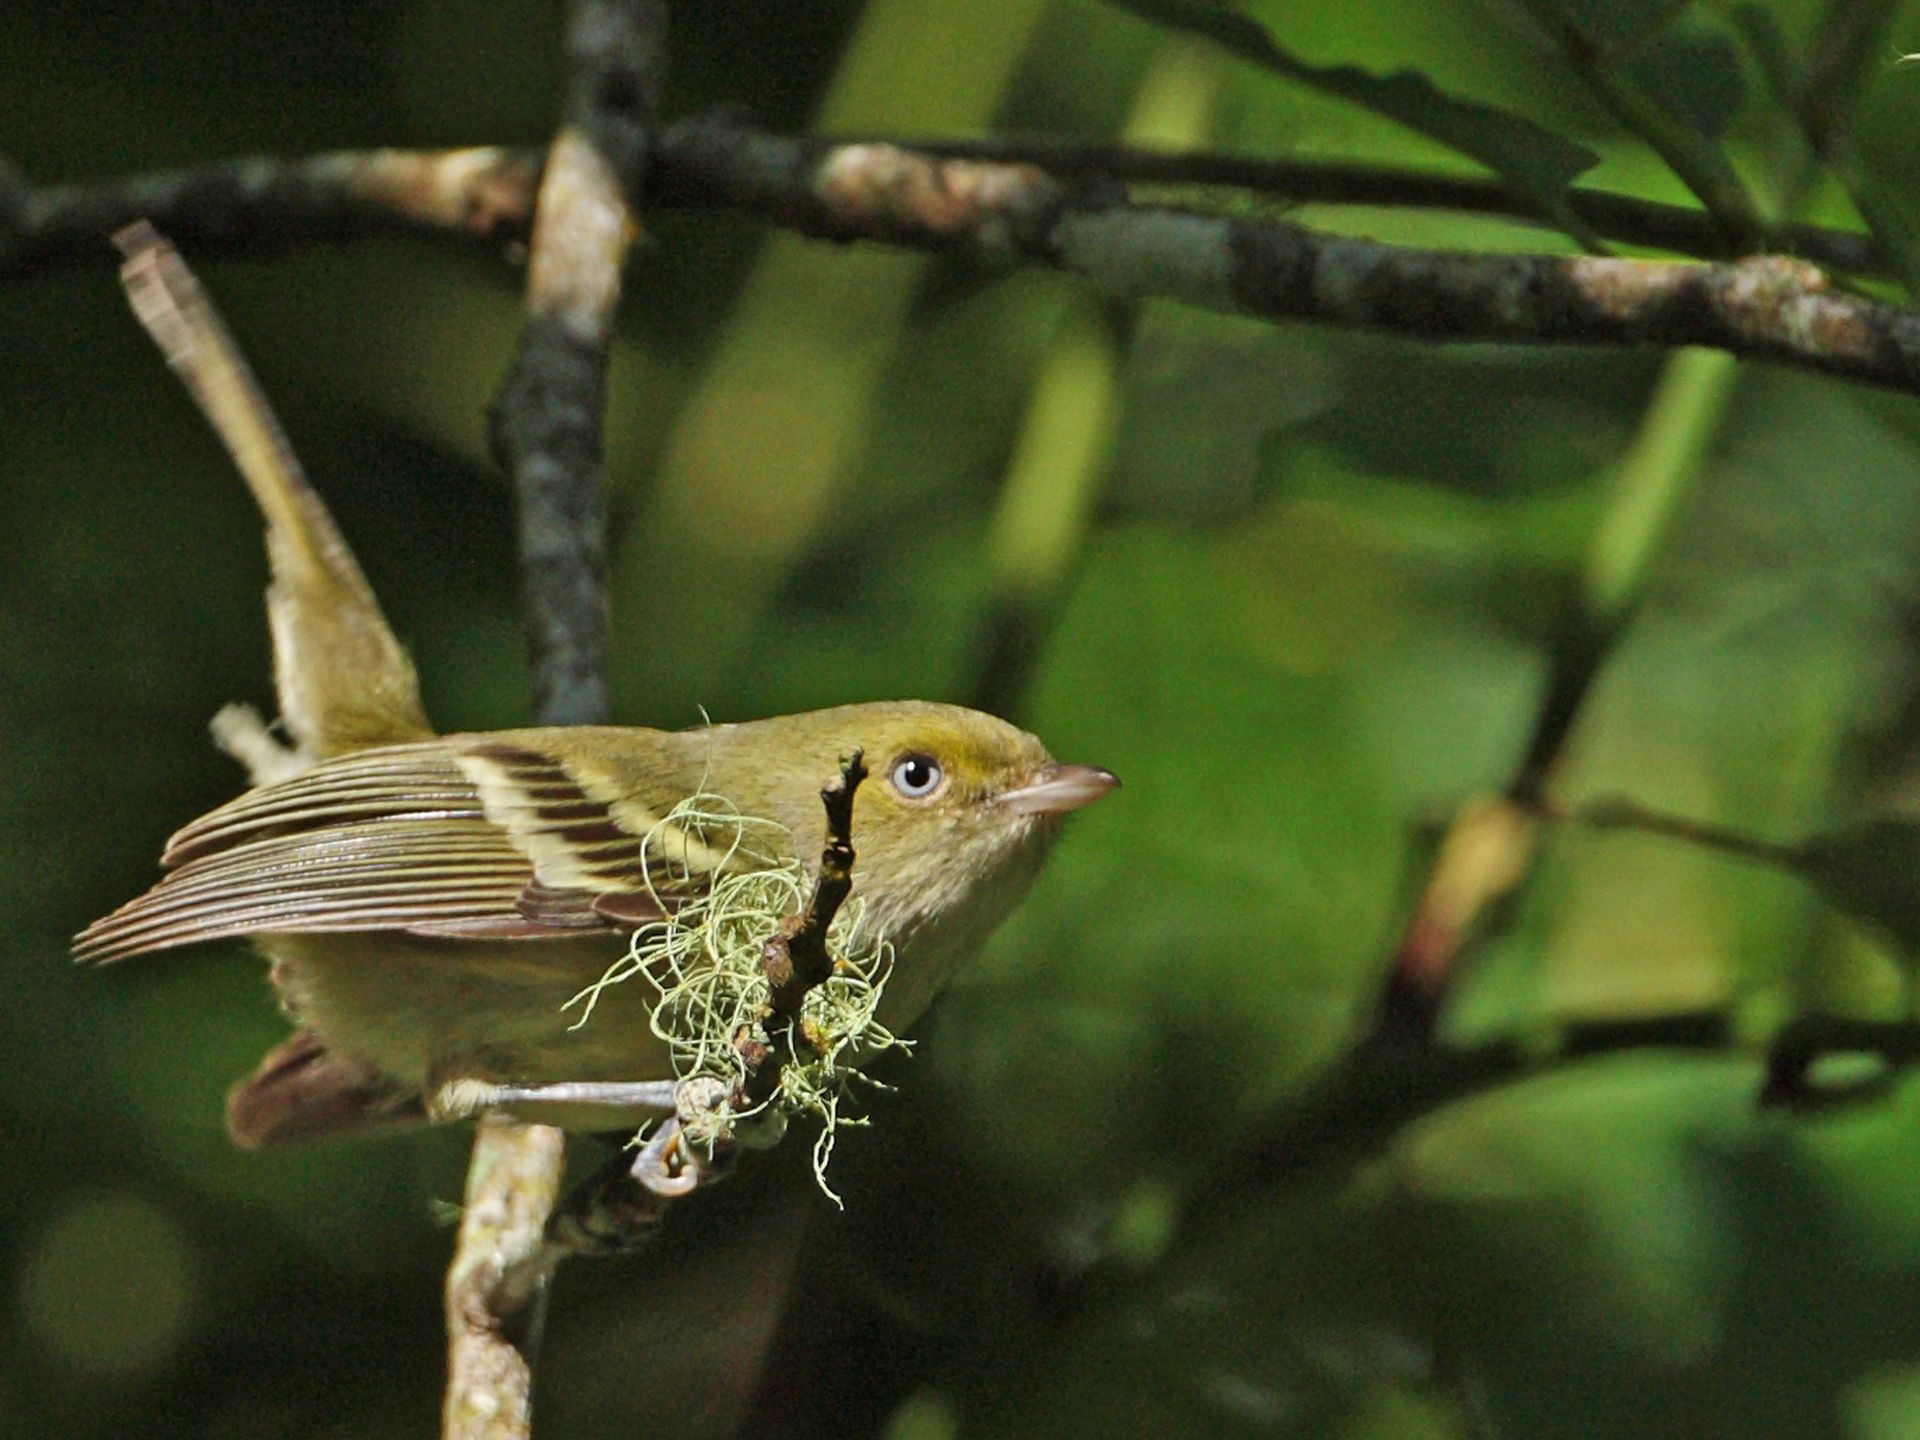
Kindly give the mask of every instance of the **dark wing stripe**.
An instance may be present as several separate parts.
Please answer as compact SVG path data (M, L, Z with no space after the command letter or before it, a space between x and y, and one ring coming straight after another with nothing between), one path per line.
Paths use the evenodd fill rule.
M606 807L597 801L576 799L569 802L556 802L538 803L533 806L533 814L545 825L559 826L574 822L602 819L607 815Z

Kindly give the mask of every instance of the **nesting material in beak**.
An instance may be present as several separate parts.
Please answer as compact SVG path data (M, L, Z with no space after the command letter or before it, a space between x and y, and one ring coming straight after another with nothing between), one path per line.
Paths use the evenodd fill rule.
M1041 767L1023 787L1002 793L997 803L1013 813L1046 815L1061 814L1083 808L1097 801L1119 785L1117 777L1105 769L1086 765L1057 763Z

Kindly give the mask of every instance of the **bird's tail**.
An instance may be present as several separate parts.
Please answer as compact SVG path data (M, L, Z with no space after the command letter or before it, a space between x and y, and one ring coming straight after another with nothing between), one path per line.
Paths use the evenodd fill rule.
M318 493L313 489L241 354L202 288L169 242L144 220L121 230L114 238L125 258L120 275L136 315L182 380L234 460L265 516L272 580L267 596L281 714L296 745L309 760L369 745L429 737L412 662L392 632L360 567Z

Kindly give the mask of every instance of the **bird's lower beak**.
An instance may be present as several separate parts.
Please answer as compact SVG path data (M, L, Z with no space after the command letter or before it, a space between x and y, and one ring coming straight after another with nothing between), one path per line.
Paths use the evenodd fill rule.
M998 803L1003 808L1019 814L1060 814L1086 807L1116 788L1120 782L1111 772L1098 767L1074 764L1049 764L1039 769L1024 786L1001 794Z

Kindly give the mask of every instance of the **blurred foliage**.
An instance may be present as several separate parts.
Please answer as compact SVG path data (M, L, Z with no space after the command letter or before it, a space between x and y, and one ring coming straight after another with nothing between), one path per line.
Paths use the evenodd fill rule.
M1814 1115L1756 1114L1757 1054L1632 1053L1558 1064L1424 1116L1368 1159L1222 1185L1250 1136L1344 1047L1377 993L1427 820L1510 779L1538 711L1549 654L1646 417L1662 357L1555 349L1441 349L1145 307L1117 316L1052 275L990 275L921 256L817 247L720 214L661 214L632 276L610 419L621 718L671 726L882 696L975 697L1001 624L1024 627L998 702L1063 756L1112 766L1127 789L1073 824L1048 873L835 1159L846 1217L806 1188L796 1145L677 1215L654 1253L565 1275L543 1360L542 1434L716 1433L740 1412L764 1342L774 1377L751 1405L769 1435L1836 1436L1914 1435L1920 1397L1920 1080ZM97 269L0 292L0 865L9 1085L0 1099L0 1415L10 1436L383 1437L430 1433L440 1380L438 1205L458 1194L464 1134L245 1158L220 1135L220 1094L283 1030L249 958L222 948L79 975L62 958L69 933L148 883L165 833L240 783L203 734L219 704L269 696L257 524L214 443L125 313L104 250ZM1553 782L1567 804L1606 794L1780 839L1843 829L1875 798L1912 799L1920 426L1912 401L1779 372L1742 371L1717 429L1689 436L1683 489ZM514 267L400 242L201 268L420 663L432 714L448 729L518 723L527 709L506 492L484 457L481 418L518 322ZM514 0L178 7L147 1L0 8L0 152L43 182L265 150L542 139L556 103L559 7ZM740 103L769 124L922 133L991 127L1462 168L1444 144L1093 0L676 5L674 111ZM1657 838L1558 830L1446 1012L1448 1034L1550 1037L1567 1020L1723 1010L1750 1041L1812 1004L1883 1017L1903 1003L1895 965L1786 875ZM1412 73L1598 154L1584 181L1684 203L1682 187L1582 89L1518 6L1258 0L1234 11L1300 65ZM1792 131L1716 5L1566 4L1680 122L1716 139L1767 203L1794 192ZM1862 77L1857 159L1896 202L1920 202L1920 80L1891 56L1920 47L1920 17L1904 5ZM1313 209L1307 221L1420 243L1566 248L1554 235L1467 217ZM1858 225L1838 184L1805 193L1802 218ZM1824 7L1776 0L1770 18L1804 46Z

